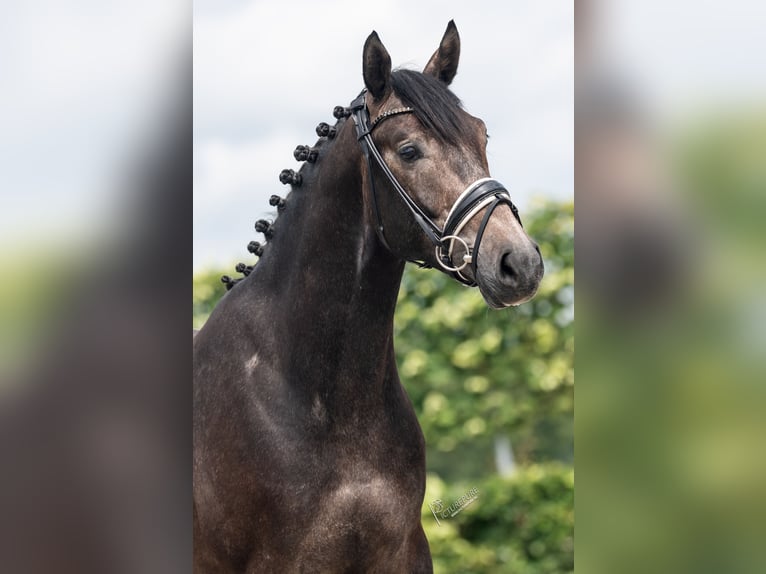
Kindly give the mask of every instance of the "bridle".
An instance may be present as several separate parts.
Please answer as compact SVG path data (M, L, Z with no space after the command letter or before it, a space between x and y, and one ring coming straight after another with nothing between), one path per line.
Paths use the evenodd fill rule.
M376 188L372 170L373 160L377 163L422 230L434 246L437 263L445 270L451 273L456 280L468 286L475 286L477 282L461 273L470 264L474 278L477 277L477 263L480 244L491 215L498 206L505 204L509 206L517 221L522 224L517 209L511 200L509 191L498 181L491 178L483 178L474 182L465 189L454 203L448 215L443 229L439 228L415 202L399 182L385 161L372 138L372 131L384 121L401 114L414 113L415 109L408 107L395 108L382 113L371 122L365 99L366 89L353 101L348 109L355 123L357 137L367 160L371 194L371 205L376 221L376 233L383 246L389 251L395 253L387 242L379 208ZM479 212L486 208L472 247L460 235L462 230ZM452 259L456 244L461 244L464 250L462 261L458 266ZM431 267L426 262L405 258L422 267Z

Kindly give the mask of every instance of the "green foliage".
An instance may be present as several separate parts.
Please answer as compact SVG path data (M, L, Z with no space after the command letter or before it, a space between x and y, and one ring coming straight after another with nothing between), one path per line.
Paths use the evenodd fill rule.
M218 301L222 297L225 292L225 286L221 283L220 279L225 273L219 270L207 270L207 271L196 273L193 278L193 326L198 329L204 324Z
M528 233L538 242L545 261L546 274L534 301L502 311L489 311L478 290L463 287L442 273L409 268L405 271L395 318L395 345L401 378L412 400L426 438L429 477L422 520L431 546L436 572L474 573L559 574L573 571L573 345L573 204L543 203L525 217ZM219 270L194 277L194 325L201 326L224 291ZM473 486L479 490L479 498L457 516L437 525L426 504L432 500L455 501ZM493 443L496 436L509 436L520 469L511 478L496 476Z
M429 474L426 498L422 513L422 519L433 555L435 572L466 573L562 574L573 571L574 487L573 469L557 464L529 466L509 478L490 476L481 481L449 487L437 476ZM438 524L428 505L435 500L442 500L445 507L473 488L478 492L478 497L453 518L440 518Z

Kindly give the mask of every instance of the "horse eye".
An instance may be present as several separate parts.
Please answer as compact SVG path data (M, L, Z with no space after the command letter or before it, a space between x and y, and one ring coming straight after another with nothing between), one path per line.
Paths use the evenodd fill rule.
M407 144L398 149L399 154L405 161L412 161L420 157L420 153L418 149L414 146L410 144Z

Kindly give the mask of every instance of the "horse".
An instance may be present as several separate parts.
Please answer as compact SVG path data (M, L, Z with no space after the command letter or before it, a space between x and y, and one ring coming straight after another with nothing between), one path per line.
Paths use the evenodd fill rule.
M295 158L304 162L299 171L283 170L279 180L291 187L287 197L271 196L277 215L275 221L259 220L255 226L268 242L251 242L248 249L259 258L256 266L239 265L243 279L222 278L229 289L194 338L193 532L195 572L433 572L432 560L420 518L425 488L425 442L414 409L398 378L393 345L393 317L404 266L409 261L447 273L466 286L477 286L489 307L499 309L531 299L544 273L539 247L527 236L507 188L488 175L486 124L467 113L448 87L457 73L461 39L452 20L424 70L392 69L390 56L376 32L369 34L362 51L363 91L348 105L334 108L335 124L320 123L316 145L296 147Z

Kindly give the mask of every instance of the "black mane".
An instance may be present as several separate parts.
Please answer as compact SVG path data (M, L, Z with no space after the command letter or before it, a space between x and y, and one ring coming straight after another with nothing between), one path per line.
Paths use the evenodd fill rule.
M441 81L431 76L407 69L398 69L391 72L391 81L394 92L402 101L404 105L414 108L416 117L426 129L434 133L438 139L445 143L456 145L465 138L465 134L472 128L468 124L466 116L462 111L460 99Z

